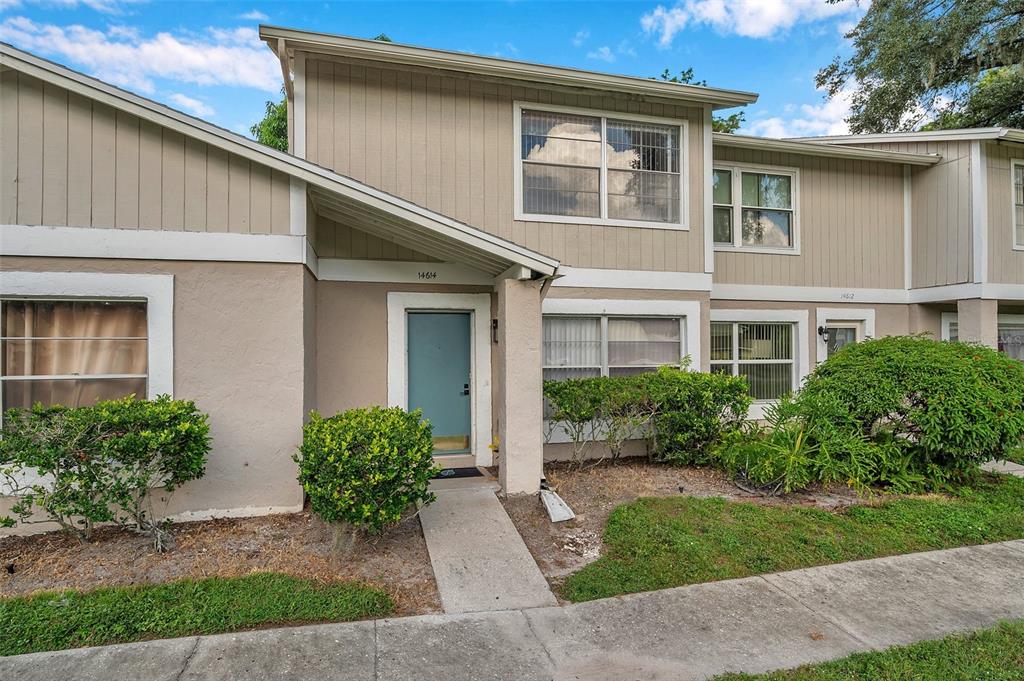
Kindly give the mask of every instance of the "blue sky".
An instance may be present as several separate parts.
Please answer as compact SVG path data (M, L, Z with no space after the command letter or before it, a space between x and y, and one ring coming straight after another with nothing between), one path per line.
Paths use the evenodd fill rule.
M363 37L386 33L397 42L645 77L692 67L709 85L759 92L760 102L747 108L745 133L773 136L845 133L846 97L826 102L814 86L815 71L850 48L842 35L864 11L852 0L831 6L823 0L680 0L676 2L543 2L528 0L497 2L182 2L134 0L0 0L0 39L239 132L246 132L281 85L277 60L256 36L257 25L264 23Z

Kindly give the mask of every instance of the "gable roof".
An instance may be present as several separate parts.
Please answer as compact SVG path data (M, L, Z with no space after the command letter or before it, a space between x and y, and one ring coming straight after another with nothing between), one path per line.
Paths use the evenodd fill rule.
M713 145L718 146L798 154L802 155L877 161L926 166L936 164L941 160L941 156L936 154L922 154L833 145L807 140L779 139L748 136L724 133L713 133Z
M648 96L694 104L711 104L714 109L729 108L754 103L758 97L757 93L667 82L654 79L618 75L423 47L266 25L260 25L260 36L283 62L288 56L280 53L290 49L391 63L454 71L488 77L517 80L529 83L598 90Z
M1004 127L990 127L984 128L956 129L925 131L846 135L792 138L791 141L798 141L839 145L896 142L929 142L983 140L1003 140L1017 142L1024 142L1024 130Z
M5 43L0 43L0 66L16 70L183 134L306 182L316 200L328 201L337 214L364 219L355 227L391 239L400 239L423 253L447 260L454 259L492 274L497 275L514 266L521 266L545 276L553 275L559 264L557 260L368 185L214 125L18 49Z

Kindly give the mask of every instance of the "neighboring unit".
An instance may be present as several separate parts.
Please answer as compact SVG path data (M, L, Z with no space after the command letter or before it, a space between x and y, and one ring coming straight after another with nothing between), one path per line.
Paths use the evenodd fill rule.
M21 51L0 46L0 294L2 298L2 408L48 403L81 404L131 393L191 398L210 415L213 444L207 475L165 498L161 513L177 519L301 510L303 499L292 460L305 415L379 403L422 409L434 425L436 455L444 466L499 465L502 488L509 493L537 492L544 459L565 456L565 445L544 440L541 379L630 374L691 357L694 368L744 375L755 399L753 418L840 346L872 336L928 332L936 337L980 341L1024 359L1024 132L1004 128L786 141L712 133L712 111L753 103L755 95L264 26L260 34L280 59L287 90L290 154L278 151Z

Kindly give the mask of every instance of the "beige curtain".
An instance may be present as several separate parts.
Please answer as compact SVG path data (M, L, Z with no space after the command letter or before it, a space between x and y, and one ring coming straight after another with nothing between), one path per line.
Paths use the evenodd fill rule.
M35 402L76 406L133 394L144 398L146 391L147 357L146 305L139 302L67 301L3 301L3 408L31 406ZM86 376L91 378L40 378L29 380L17 378L27 377Z

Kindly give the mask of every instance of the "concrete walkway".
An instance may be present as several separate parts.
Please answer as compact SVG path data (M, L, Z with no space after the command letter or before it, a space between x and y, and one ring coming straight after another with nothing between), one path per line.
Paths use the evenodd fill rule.
M437 496L437 501L420 510L420 519L444 612L448 614L555 606L557 602L547 582L508 515L495 495L498 485L486 478L467 478L440 482L431 487Z
M990 626L1001 620L1024 618L1024 541L907 555L692 586L568 606L419 617L260 631L0 658L0 679L102 681L120 678L138 680L333 679L359 681L430 679L463 680L564 680L703 679L728 671L763 672Z
M992 472L1009 474L1019 477L1024 477L1024 465L1019 464L1007 461L990 461L982 465L984 469Z

